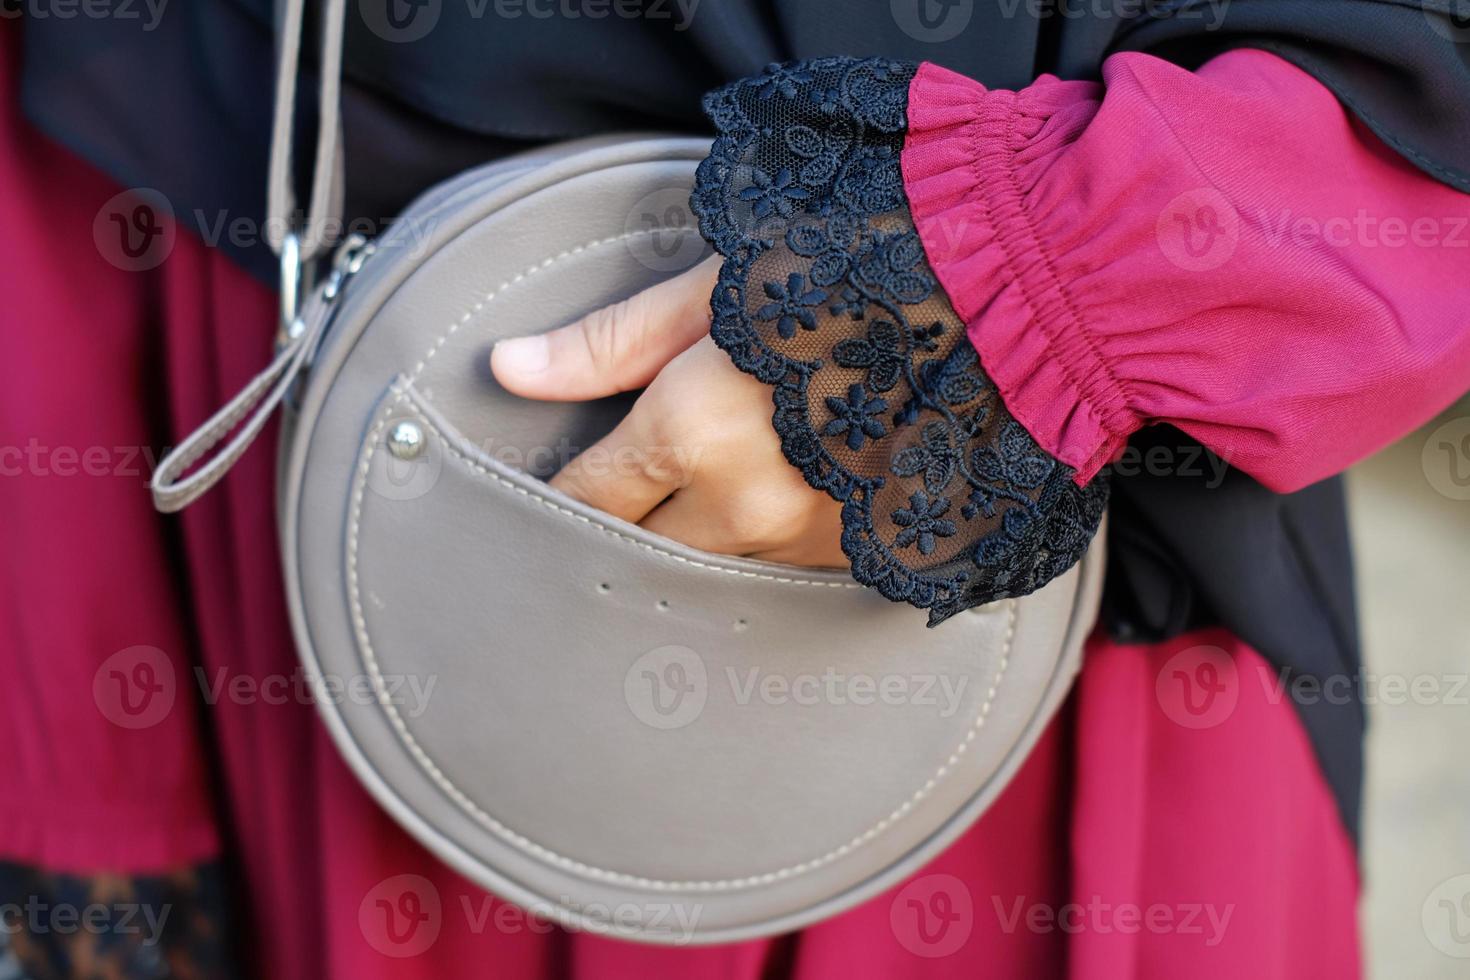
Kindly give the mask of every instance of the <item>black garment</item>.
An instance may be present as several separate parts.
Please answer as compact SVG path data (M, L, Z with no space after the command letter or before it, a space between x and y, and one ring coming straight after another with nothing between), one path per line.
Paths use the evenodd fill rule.
M1269 49L1314 74L1407 159L1442 181L1470 192L1470 23L1443 12L1456 5L1470 18L1470 0L888 0L353 0L349 5L345 59L348 214L382 225L422 189L477 163L550 140L621 130L708 131L699 107L703 93L778 61L849 55L937 62L993 87L1022 88L1042 72L1095 80L1108 53L1141 50L1192 68L1227 48ZM141 2L134 18L27 19L23 96L32 121L128 186L153 186L166 193L179 217L273 284L275 267L257 234L231 234L223 218L257 218L264 213L264 174L272 91L272 0L195 0L166 7L155 23ZM310 125L309 90L300 113Z
M838 55L875 55L938 63L996 87L1020 88L1045 71L1069 78L1097 78L1105 56L1119 50L1145 51L1192 68L1227 48L1254 47L1272 51L1315 75L1396 151L1432 177L1470 192L1470 24L1449 15L1463 0L1077 0L803 0L674 0L357 0L349 5L345 106L348 214L378 229L421 190L469 166L548 140L631 128L705 132L699 96L775 61ZM263 216L272 73L271 0L195 0L167 7L162 17L27 20L23 96L31 119L125 185L157 188L169 198L178 217L269 283L276 269L260 235L231 223ZM1118 635L1156 640L1205 623L1223 623L1288 672L1357 678L1359 659L1340 480L1282 497L1235 473L1217 489L1177 468L1117 475L1111 521L1112 557L1105 620ZM1360 703L1316 698L1298 706L1350 830L1356 832L1364 718ZM1139 435L1136 446L1163 439L1185 456L1193 444L1171 430Z

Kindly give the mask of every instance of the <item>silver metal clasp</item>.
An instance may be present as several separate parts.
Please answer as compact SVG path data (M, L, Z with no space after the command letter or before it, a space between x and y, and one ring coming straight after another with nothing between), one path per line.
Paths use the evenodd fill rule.
M304 326L300 316L303 298L312 288L311 266L302 260L301 240L293 230L284 235L280 252L279 316L277 340L277 350L281 349L302 333Z
M375 250L374 244L361 234L352 233L343 242L334 255L331 272L323 289L323 298L328 302L335 301L348 281L359 271L366 260Z
M280 257L280 319L275 348L279 351L301 336L307 327L304 318L308 298L315 285L314 264L301 261L301 241L293 231L284 237ZM375 245L363 235L354 233L346 237L334 253L327 278L321 289L320 299L329 306L339 298L348 281L361 269L365 261L376 249Z

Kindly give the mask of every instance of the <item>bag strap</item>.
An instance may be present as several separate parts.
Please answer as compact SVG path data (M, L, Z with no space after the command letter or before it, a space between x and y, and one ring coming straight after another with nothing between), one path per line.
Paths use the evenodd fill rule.
M306 0L282 0L268 189L267 238L274 252L284 258L289 236L299 237L299 262L308 263L323 253L330 224L342 215L342 161L340 127L341 70L346 0L324 0L321 28L321 53L319 75L319 118L310 196L304 224L298 228L293 222L296 203L294 190L293 139L300 56Z
M154 474L150 487L155 508L162 513L172 513L183 509L215 485L233 466L254 441L295 380L310 347L304 332L280 351L267 369L257 376L228 403L172 450L161 462ZM182 473L212 450L243 420L247 421L219 453L186 478Z
M323 6L318 129L309 200L303 224L295 224L293 136L306 0L281 0L269 176L266 239L281 262L279 351L269 366L212 417L164 456L149 485L156 510L170 514L183 509L214 486L249 448L301 373L326 317L314 316L311 330L300 315L312 263L327 249L329 234L342 213L343 167L340 126L341 66L346 0L326 0ZM187 477L183 474L203 458L207 461Z

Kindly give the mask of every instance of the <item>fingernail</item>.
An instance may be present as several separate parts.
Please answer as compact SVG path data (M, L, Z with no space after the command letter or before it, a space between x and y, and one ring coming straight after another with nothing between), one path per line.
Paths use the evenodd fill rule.
M492 355L500 367L512 373L520 375L529 375L543 373L549 365L550 357L549 342L543 334L499 341L495 346Z

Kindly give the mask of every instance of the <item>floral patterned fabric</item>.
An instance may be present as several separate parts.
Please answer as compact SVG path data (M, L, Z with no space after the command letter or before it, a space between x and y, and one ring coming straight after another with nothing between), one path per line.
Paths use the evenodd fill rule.
M713 338L740 369L773 386L774 422L785 456L812 485L844 503L842 544L857 580L889 598L928 610L931 627L965 608L1032 592L1075 565L1096 532L1108 496L1105 480L1077 486L1075 471L1046 454L1006 409L934 273L909 213L901 167L909 86L917 66L878 59L827 59L778 66L709 95L705 108L721 134L699 171L692 203L703 233L725 259L713 301Z
M62 980L66 978L113 978L117 980L226 980L239 975L231 940L223 867L214 862L154 875L99 874L64 874L0 860L0 980Z

